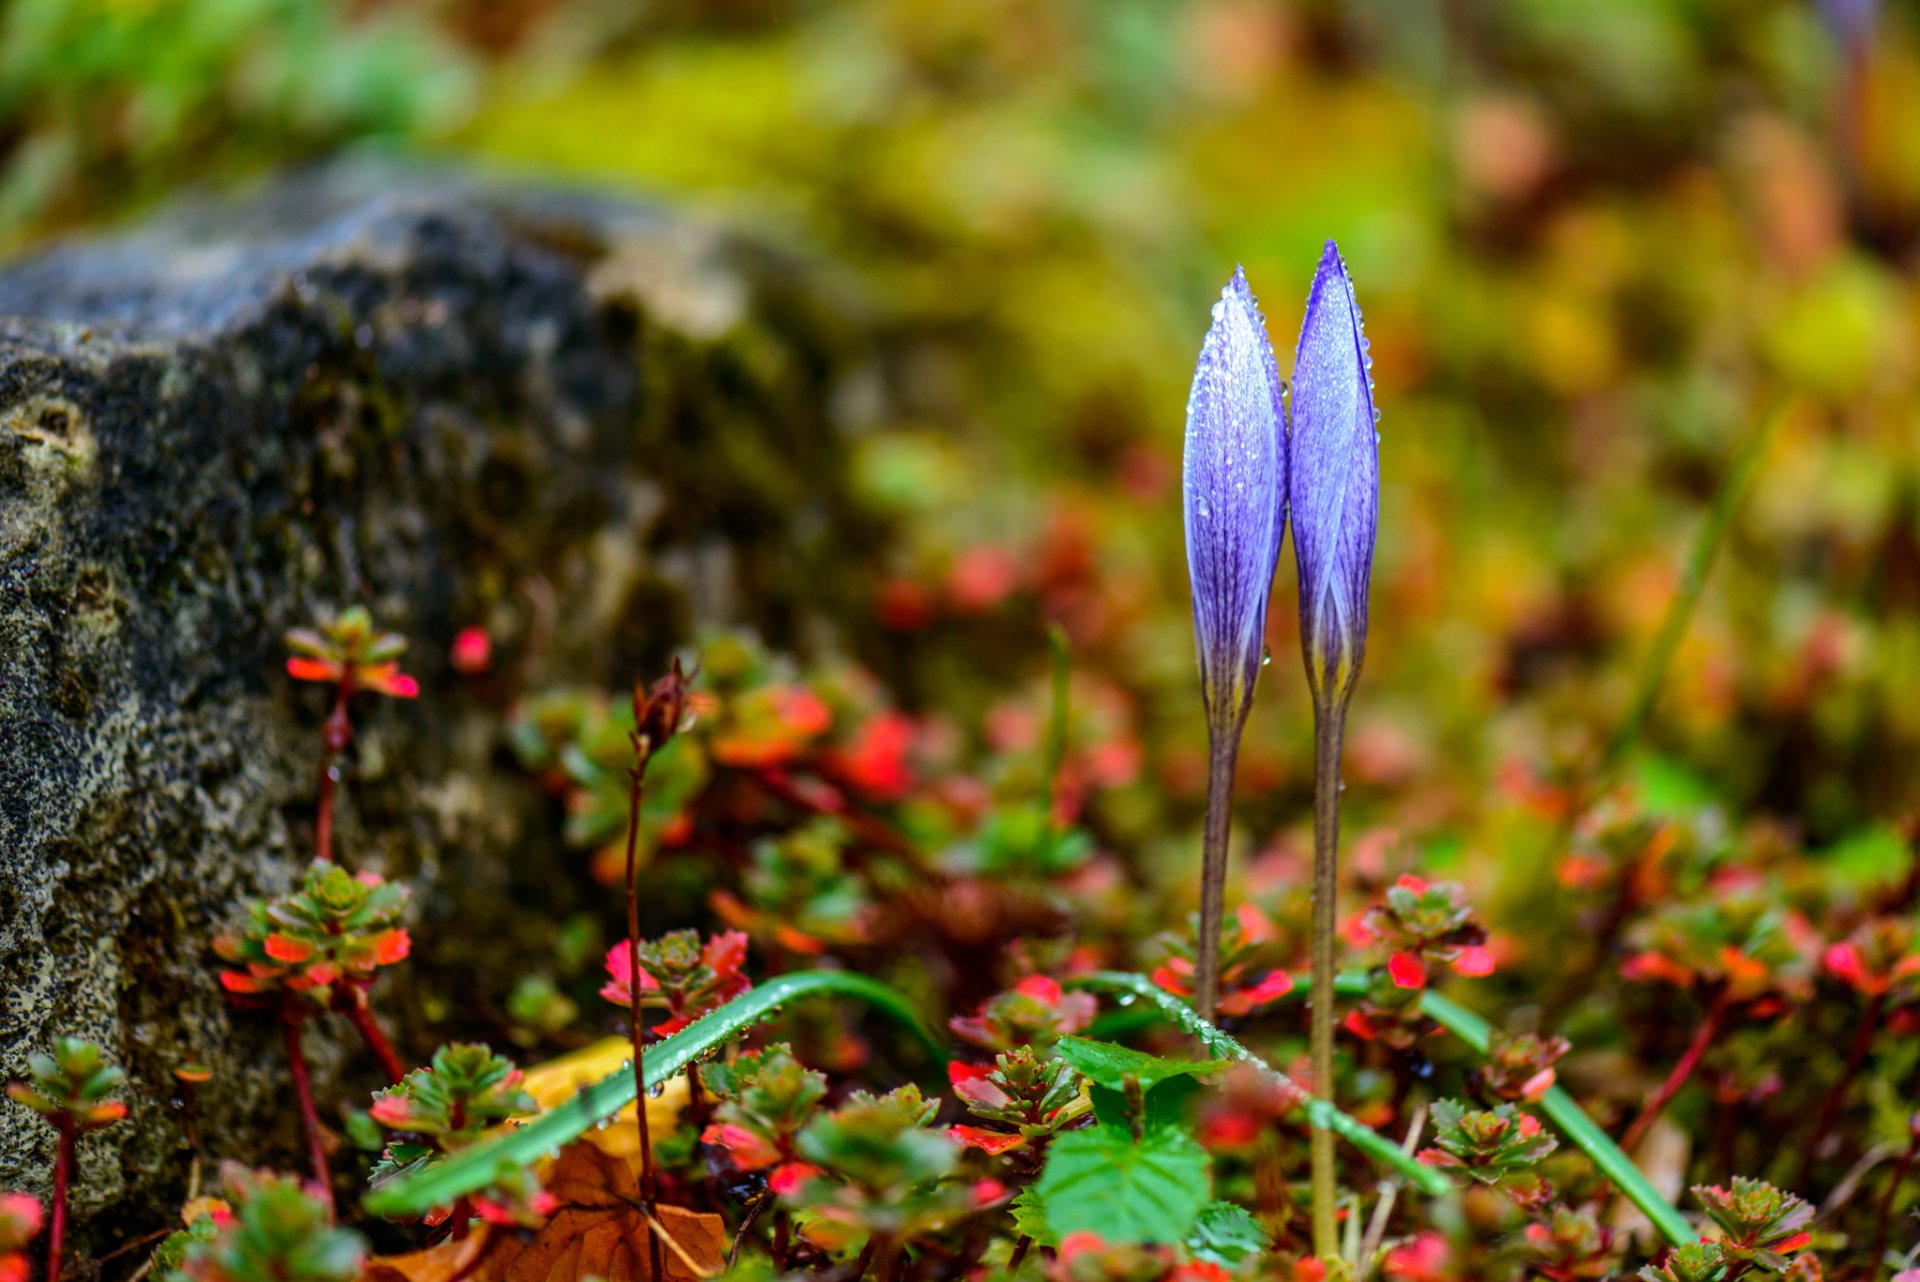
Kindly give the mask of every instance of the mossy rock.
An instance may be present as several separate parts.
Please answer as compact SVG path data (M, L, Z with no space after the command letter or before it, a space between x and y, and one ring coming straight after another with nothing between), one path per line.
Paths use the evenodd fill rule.
M0 271L0 1056L8 1076L60 1032L98 1038L131 1075L131 1119L85 1141L76 1199L85 1245L100 1250L163 1225L178 1205L188 1171L171 1070L193 1059L214 1069L197 1107L209 1157L297 1166L296 1120L275 1028L221 1000L208 943L249 895L283 890L309 859L322 691L284 678L283 630L356 601L415 642L406 664L425 687L416 704L362 697L338 837L342 859L410 882L417 958L376 992L422 1059L440 1028L480 1026L568 906L602 906L558 840L558 816L499 749L502 711L518 694L564 680L616 687L651 672L699 626L737 622L801 652L833 645L865 596L886 533L846 492L848 439L884 411L882 358L863 309L826 276L706 225L607 196L525 188L356 160L282 179L248 196L178 205L122 237L67 245ZM18 1106L0 1100L0 1187L46 1191L53 1133ZM313 1037L323 1091L361 1102L375 1080L341 1028ZM491 676L469 681L450 670L448 642L470 624L490 629L499 659Z

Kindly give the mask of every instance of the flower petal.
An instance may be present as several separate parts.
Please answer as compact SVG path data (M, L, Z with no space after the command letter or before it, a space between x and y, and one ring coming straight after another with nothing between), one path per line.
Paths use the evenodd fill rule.
M1289 494L1300 589L1301 642L1310 686L1321 707L1343 706L1351 694L1364 655L1370 577L1378 518L1378 440L1367 345L1349 277L1334 242L1327 242L1310 295L1296 356L1292 387Z
M1285 527L1287 445L1284 404L1277 365L1262 317L1242 271L1237 270L1211 311L1213 320L1199 356L1188 402L1183 461L1185 532L1203 702L1213 723L1236 725L1245 718L1262 661L1268 601Z

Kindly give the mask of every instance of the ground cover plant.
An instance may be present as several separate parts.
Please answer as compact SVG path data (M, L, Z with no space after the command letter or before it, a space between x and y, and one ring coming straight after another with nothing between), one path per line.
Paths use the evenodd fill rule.
M714 635L628 696L557 690L521 700L501 725L534 785L559 794L586 871L619 888L625 934L606 950L597 995L624 1036L586 1051L602 1071L557 1091L485 1043L450 1042L409 1068L371 1001L381 974L411 955L405 886L347 864L333 824L359 693L414 698L406 643L357 606L288 635L287 676L329 688L319 740L311 867L288 894L250 903L209 964L209 982L281 1029L308 1165L296 1176L227 1163L206 1192L196 1162L181 1224L140 1268L163 1279L832 1277L1293 1278L1640 1277L1680 1281L1912 1272L1904 1218L1920 1116L1872 1153L1845 1127L1863 1069L1920 1016L1920 944L1908 896L1831 915L1826 933L1751 861L1769 854L1705 816L1655 812L1597 765L1555 802L1576 887L1600 887L1601 934L1518 1013L1475 991L1517 949L1482 920L1463 885L1424 876L1417 848L1367 850L1340 903L1339 814L1344 728L1366 650L1383 438L1360 302L1331 241L1314 272L1288 386L1245 275L1237 270L1215 303L1187 405L1183 496L1200 695L1211 755L1195 914L1143 938L1121 868L1082 824L1087 760L1109 746L1077 732L1072 648L1056 629L1037 736L1026 749L972 757L856 670L805 671L742 635ZM1299 862L1227 907L1226 842L1238 743L1267 661L1266 604L1290 524L1316 765L1311 879ZM60 1277L74 1140L125 1118L100 1047L66 1038L9 1090L61 1136L45 1230L45 1274ZM349 1109L315 1097L305 1039L329 1015L353 1030L390 1085ZM1792 1082L1767 1067L1770 1031L1814 1004L1855 1006L1844 1056ZM679 864L709 880L707 917L643 936L644 886ZM1570 1092L1558 1079L1578 1044L1560 1029L1644 1064L1645 1086ZM531 1046L591 1018L550 980L516 994ZM1719 1142L1673 1165L1651 1141L1678 1107L1711 1117ZM899 957L936 921L946 965L906 991ZM1799 1142L1784 1153L1742 1151L1738 1115L1775 1117ZM9 1268L24 1277L42 1206L12 1196ZM1608 983L1660 990L1677 1020L1607 1011ZM451 641L461 671L491 664L490 638L469 632ZM1716 1171L1681 1200L1660 1187L1699 1168ZM1796 1191L1843 1170L1819 1207Z
M395 82L368 102L266 114L230 151L440 120L486 76L459 143L719 198L852 265L908 359L911 418L859 439L857 485L903 531L846 653L780 654L743 631L659 637L680 659L608 689L490 686L517 641L485 630L401 639L352 599L288 637L287 679L318 687L305 871L286 892L235 907L206 979L284 1043L289 1149L216 1164L194 1128L194 1091L225 1088L182 1064L181 1217L108 1259L75 1259L66 1232L75 1145L123 1119L114 1049L57 1039L11 1092L58 1137L46 1192L0 1195L0 1269L13 1276L260 1279L1017 1278L1023 1281L1920 1278L1920 437L1915 437L1920 71L1910 12L1840 3L1435 6L1433 20L1375 4L975 6L937 14L874 4L667 5L538 54L586 59L557 90L518 83L514 51L559 3L488 17L471 5L371 7L432 56L432 76L389 67L355 18L326 11L306 54ZM397 999L411 963L452 942L424 920L405 867L372 866L334 824L367 719L417 716L407 655L444 649L578 857L550 875L597 888L600 911L553 923L550 967L474 980L504 1020L422 1012ZM33 157L0 193L0 235L105 203L118 169L203 162L196 144L303 62L189 85L127 33L177 26L192 5L12 32L0 86L34 105L0 146ZM283 11L241 3L201 59L242 65ZM314 1047L340 1048L377 1092L316 1088Z

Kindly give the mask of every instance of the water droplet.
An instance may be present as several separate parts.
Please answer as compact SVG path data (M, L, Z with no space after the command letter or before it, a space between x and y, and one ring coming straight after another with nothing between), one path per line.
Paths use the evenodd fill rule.
M1263 649L1261 661L1261 666L1265 667L1271 664L1272 660L1272 655L1270 646L1263 645Z
M1137 999L1135 994L1127 993L1118 997L1117 1004L1122 1007L1132 1006Z
M647 1093L650 1098L657 1099L663 1096L665 1089L665 1082L661 1082L653 1084L649 1087Z

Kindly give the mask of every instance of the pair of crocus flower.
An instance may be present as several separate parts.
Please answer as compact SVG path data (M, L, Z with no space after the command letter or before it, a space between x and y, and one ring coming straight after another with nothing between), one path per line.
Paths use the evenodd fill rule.
M1363 660L1378 501L1378 443L1367 347L1350 280L1331 240L1318 265L1300 334L1290 399L1245 274L1237 270L1215 306L1188 400L1183 482L1186 536L1202 694L1210 740L1197 988L1200 1012L1211 1019L1217 999L1219 940L1235 758L1265 653L1264 637L1268 600L1290 514L1298 572L1301 646L1317 724L1312 1024L1314 1087L1323 1096L1331 1089L1335 866L1337 857L1338 769L1345 714ZM1316 1129L1313 1139L1315 1253L1332 1251L1334 1226L1332 1135Z

